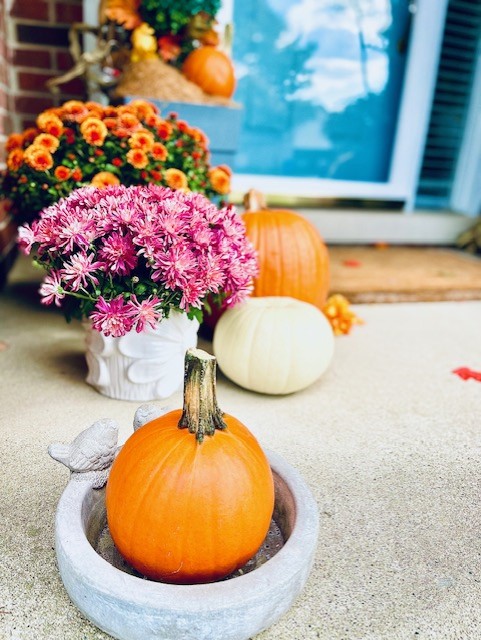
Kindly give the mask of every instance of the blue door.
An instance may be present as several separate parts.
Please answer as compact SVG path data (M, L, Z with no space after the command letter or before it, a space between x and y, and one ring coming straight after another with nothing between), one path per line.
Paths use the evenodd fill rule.
M383 182L388 181L402 87L410 29L409 0L236 0L234 4L234 43L233 54L238 80L235 98L244 108L242 131L234 168L237 173L277 176L307 177L354 181Z

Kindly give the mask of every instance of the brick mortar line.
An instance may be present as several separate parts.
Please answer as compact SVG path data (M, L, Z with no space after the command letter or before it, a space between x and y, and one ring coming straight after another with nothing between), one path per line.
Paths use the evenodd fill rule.
M14 49L22 51L28 50L39 51L52 51L67 52L69 51L68 46L63 47L59 46L55 46L50 44L43 44L23 42L16 41Z
M14 69L15 71L23 73L28 73L34 75L46 75L55 77L64 73L60 69L54 68L51 66L47 68L42 68L36 67L34 68L26 66L15 66Z
M37 27L53 27L58 26L65 27L70 25L67 23L60 23L54 20L53 21L47 20L39 20L27 18L17 17L9 17L8 21L11 25L15 27L18 25Z
M51 23L55 21L55 11L56 3L54 2L49 2L48 5L48 10L49 22L51 22Z
M31 90L22 89L17 91L11 92L12 97L20 97L43 98L49 98L53 101L57 98L63 102L64 100L64 96L70 96L68 99L73 96L75 99L79 99L78 94L74 93L60 93L59 95L55 95L47 91L43 92Z

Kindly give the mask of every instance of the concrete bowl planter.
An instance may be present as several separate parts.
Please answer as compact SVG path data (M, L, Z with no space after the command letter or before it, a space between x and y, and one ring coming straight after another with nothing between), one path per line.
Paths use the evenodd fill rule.
M95 548L106 521L104 488L96 489L108 476L108 468L99 481L99 473L72 473L71 479L59 500L56 517L56 555L61 578L72 601L88 619L101 629L119 640L247 640L274 623L287 611L304 586L310 572L317 543L319 523L317 506L309 489L298 472L276 453L266 452L274 475L276 496L274 518L284 536L284 545L274 556L248 573L215 583L192 585L175 585L156 582L124 572L103 558ZM60 460L56 450L49 453Z

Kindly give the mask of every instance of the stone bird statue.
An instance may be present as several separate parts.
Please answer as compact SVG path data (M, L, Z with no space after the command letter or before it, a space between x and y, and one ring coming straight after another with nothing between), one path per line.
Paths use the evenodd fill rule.
M134 431L136 431L141 427L146 424L170 411L172 409L168 406L162 407L155 406L157 405L147 403L140 406L136 411L134 416L133 425Z
M48 452L51 457L68 467L71 471L73 480L91 481L93 488L100 488L106 483L110 468L117 453L118 427L114 420L108 419L102 419L97 421L78 435L70 444L55 443L48 446Z

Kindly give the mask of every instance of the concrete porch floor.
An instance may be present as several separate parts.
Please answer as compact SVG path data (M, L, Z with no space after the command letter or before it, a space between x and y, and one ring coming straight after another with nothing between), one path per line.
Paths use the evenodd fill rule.
M366 325L355 327L350 336L337 338L334 361L324 376L310 388L289 397L267 397L244 391L219 375L218 392L220 406L246 423L266 447L275 451L300 470L316 497L322 519L316 559L308 584L289 612L275 625L258 636L259 640L386 640L471 639L481 637L481 568L480 541L481 434L480 430L481 384L473 380L463 381L451 372L462 365L481 370L481 302L437 302L355 306ZM56 503L68 480L68 471L50 459L46 448L52 441L69 441L101 416L115 418L121 426L120 443L128 437L136 404L104 398L84 382L83 331L79 324L68 325L59 311L39 306L31 273L16 266L6 290L0 296L0 434L1 493L0 542L0 639L5 640L100 640L108 637L86 621L69 600L58 575L53 545ZM179 405L179 393L168 404ZM210 351L210 342L200 344Z

